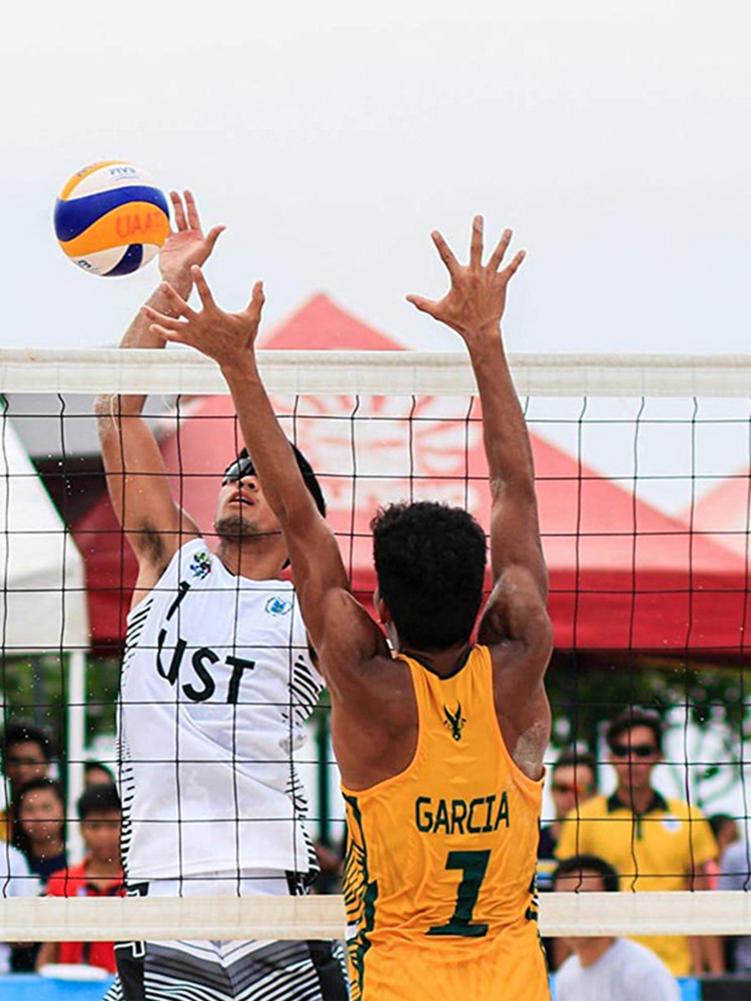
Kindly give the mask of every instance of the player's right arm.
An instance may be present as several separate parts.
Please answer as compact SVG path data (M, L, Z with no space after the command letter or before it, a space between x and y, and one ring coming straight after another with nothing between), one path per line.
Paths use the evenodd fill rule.
M165 339L192 346L219 363L233 398L242 435L268 503L278 519L295 576L295 586L306 627L337 710L334 723L340 768L347 784L362 789L383 777L373 763L382 768L393 743L394 720L404 715L407 666L391 661L384 635L352 593L335 536L319 512L305 484L288 441L278 421L257 367L255 347L264 299L261 283L255 284L249 306L240 313L229 314L218 307L198 267L194 278L204 309L195 312L176 292L172 293L172 311L181 317L180 321L150 308L145 311L154 325L154 332Z
M494 661L502 667L496 674L496 701L505 737L515 761L535 779L541 772L541 757L549 735L550 711L542 682L552 649L552 629L546 609L547 574L541 545L530 442L520 404L515 393L504 350L501 328L508 284L525 257L520 251L504 269L500 268L512 234L507 229L487 262L483 265L483 220L479 215L474 219L469 264L462 267L439 232L432 237L449 272L452 287L439 302L412 295L407 298L417 307L458 332L467 345L480 396L492 504L490 534L493 589L480 624L479 641L494 649Z
M95 409L108 490L115 514L137 558L139 570L136 592L153 587L179 546L198 533L196 526L174 501L169 486L168 474L155 437L142 415L145 397L138 395L105 395L97 397ZM176 192L171 192L177 230L170 233L160 252L159 265L162 278L188 297L192 287L191 267L207 260L223 227L215 227L204 237L192 195L185 191L185 205ZM122 338L121 348L164 348L164 340L151 333L149 322L140 311ZM161 284L148 301L153 308L170 311L170 300Z

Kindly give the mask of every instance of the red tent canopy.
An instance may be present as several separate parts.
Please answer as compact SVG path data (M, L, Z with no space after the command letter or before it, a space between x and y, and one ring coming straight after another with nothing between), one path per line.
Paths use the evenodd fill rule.
M690 535L684 523L663 514L540 437L533 435L540 516L551 587L550 605L558 648L627 649L739 648L746 599L743 560L710 539ZM329 504L329 521L338 536L357 592L368 599L374 588L368 524L379 504L403 498L432 498L466 506L487 527L489 504L479 410L476 400L446 399L307 397L300 400L274 400L288 434L294 437L317 471ZM184 404L178 430L162 446L168 468L175 471L174 492L204 531L211 531L220 472L242 445L230 398L213 396ZM76 538L87 560L93 637L96 643L117 641L122 634L122 605L135 571L134 561L123 545L106 498L92 509L75 528ZM400 347L319 294L267 337L263 347L289 348L378 349Z
M687 524L693 526L694 532L706 534L714 541L732 551L745 560L747 551L749 526L751 522L751 471L744 470L728 478L712 489L694 504L693 511L689 509L684 512L683 519Z

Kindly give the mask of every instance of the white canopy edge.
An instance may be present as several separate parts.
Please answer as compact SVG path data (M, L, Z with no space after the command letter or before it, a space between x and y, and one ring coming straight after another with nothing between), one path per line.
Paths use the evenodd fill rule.
M522 396L675 397L738 398L751 396L751 355L692 356L688 355L522 354L509 356L517 391ZM188 349L175 349L164 352L155 350L0 348L0 393L92 393L226 394L226 387L216 363ZM257 355L266 385L272 392L294 394L355 394L461 396L475 392L475 381L465 352L377 351L348 352L260 350Z
M246 897L136 898L13 898L0 900L0 925L4 939L11 941L106 941L196 939L238 940L249 939L342 939L346 936L343 897L314 895L300 898L262 896ZM540 903L540 931L546 936L656 935L719 935L748 934L751 923L751 892L710 892L576 893L543 894Z

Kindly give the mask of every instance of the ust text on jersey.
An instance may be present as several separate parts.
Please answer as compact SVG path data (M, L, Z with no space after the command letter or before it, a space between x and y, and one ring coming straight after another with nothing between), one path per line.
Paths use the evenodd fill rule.
M241 682L245 672L253 670L256 665L255 661L231 655L222 657L209 647L203 646L192 651L190 655L190 664L195 677L181 686L181 691L191 702L203 702L212 698L217 690L217 682L210 668L219 663L232 669L224 700L228 704L238 704ZM173 687L177 682L186 653L187 643L183 638L177 636L168 666L164 662L166 658L164 650L168 635L167 627L162 627L158 633L156 656L156 671ZM169 623L192 586L186 581L180 581L178 592L168 611L164 621Z

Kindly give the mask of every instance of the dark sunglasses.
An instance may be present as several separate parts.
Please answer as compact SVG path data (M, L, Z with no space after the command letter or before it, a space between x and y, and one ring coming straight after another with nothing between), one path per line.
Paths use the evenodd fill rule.
M614 756L622 758L629 757L648 758L656 753L658 749L655 744L635 744L629 745L620 743L612 745L611 750Z
M248 476L255 476L256 472L251 459L247 457L237 459L224 472L222 483L223 486L233 482L237 482L242 479Z

